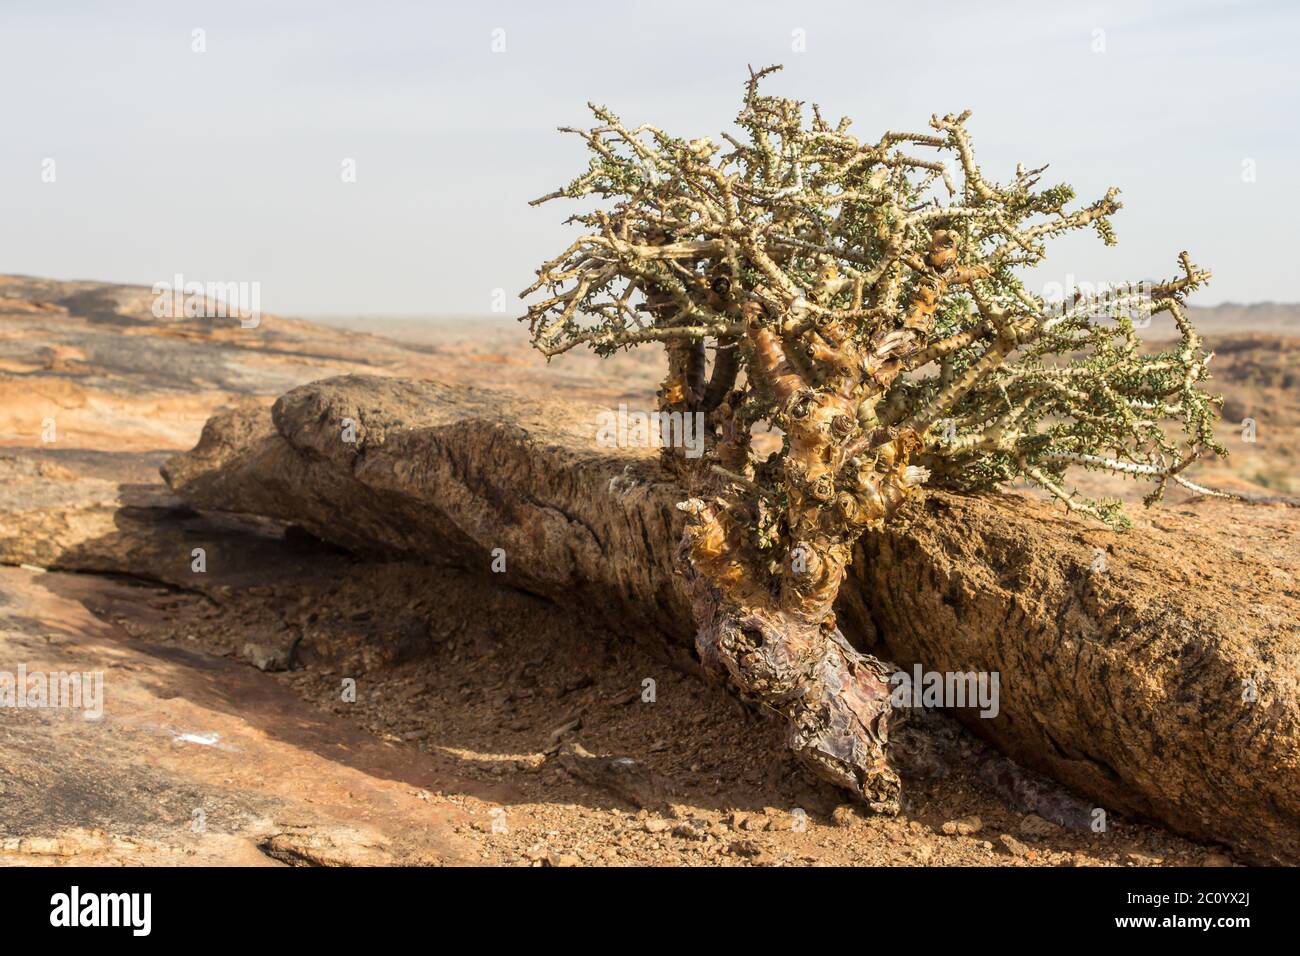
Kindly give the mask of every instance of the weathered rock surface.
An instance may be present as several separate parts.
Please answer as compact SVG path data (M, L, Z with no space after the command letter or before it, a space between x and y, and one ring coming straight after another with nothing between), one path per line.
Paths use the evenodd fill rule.
M1228 843L1252 860L1300 863L1300 560L1291 537L1300 524L1297 510L1204 500L1152 512L1125 536L1078 522L1037 501L1014 495L976 498L934 492L892 529L865 538L840 610L850 636L903 667L999 674L999 713L986 720L969 708L955 712L968 726L1023 762L1071 785L1105 810L1144 814L1201 839ZM500 393L389 378L346 376L293 389L267 410L249 407L213 417L195 450L170 460L163 472L173 491L196 508L285 520L359 553L452 562L491 573L494 553L505 556L507 583L588 609L627 632L683 649L693 640L686 600L670 559L681 528L674 505L683 493L660 477L648 452L596 449L594 409Z
M31 675L71 674L99 679L100 692L78 698L78 707L0 706L0 747L5 767L0 779L0 865L212 865L467 864L477 857L456 830L468 823L468 815L433 810L415 794L421 789L449 786L446 773L426 754L403 752L365 733L341 717L316 711L269 677L237 664L178 646L165 648L134 641L123 628L94 615L87 606L140 606L140 587L100 576L0 567L0 667L10 678L19 664Z
M1297 862L1300 845L1300 557L1294 543L1300 520L1297 509L1204 501L1155 512L1145 525L1122 536L1078 523L1033 502L934 495L895 529L868 537L856 564L858 592L896 662L922 662L928 670L996 670L1001 680L1000 715L987 721L962 711L964 722L1016 758L1093 797L1103 809L1119 809L1160 819L1177 830L1236 845L1256 859Z
M664 543L679 537L678 490L660 477L653 457L609 458L592 447L596 409L424 381L348 376L291 391L268 410L234 411L210 419L195 450L169 460L162 472L175 493L197 508L274 518L297 523L318 537L364 554L459 564L491 573L496 548L504 552L504 583L548 596L564 596L627 633L639 634L672 649L691 644L690 612Z

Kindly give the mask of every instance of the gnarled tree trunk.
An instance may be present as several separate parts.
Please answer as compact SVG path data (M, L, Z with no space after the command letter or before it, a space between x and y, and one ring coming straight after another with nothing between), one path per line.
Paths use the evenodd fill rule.
M841 323L822 321L812 333L809 354L820 370L809 370L779 331L798 317L773 320L754 299L738 307L746 319L754 389L779 410L774 420L787 432L787 451L775 460L781 480L769 472L766 487L783 486L784 499L773 548L756 547L755 531L773 500L751 479L775 462L756 463L751 453L742 391L712 410L708 457L692 468L678 455L664 459L696 496L679 506L691 516L678 560L683 574L691 580L698 653L710 672L727 678L748 699L785 717L790 748L819 776L846 789L879 812L897 812L901 780L887 750L891 724L902 720L890 705L889 665L853 649L838 629L833 608L856 542L865 529L886 522L926 476L908 462L923 443L913 428L882 426L875 408L903 362L925 344L945 278L939 284L921 285L909 299L905 330L881 333L859 344ZM697 395L686 344L670 344L669 376L661 393L661 410L677 410L662 399ZM930 255L936 267L949 267L951 235L939 231ZM821 298L843 282L832 265L821 276Z
M705 669L715 676L728 679L744 698L784 716L788 730L787 743L799 759L820 777L855 793L877 812L894 813L899 809L900 779L886 749L892 724L902 712L892 711L887 676L893 669L875 658L855 651L839 631L778 606L730 606L700 574L691 572L693 609L698 625L696 647Z

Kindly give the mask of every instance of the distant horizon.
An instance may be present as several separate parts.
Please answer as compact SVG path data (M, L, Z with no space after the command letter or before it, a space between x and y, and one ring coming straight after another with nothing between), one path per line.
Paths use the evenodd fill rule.
M269 314L310 320L340 318L363 318L408 320L426 318L438 320L453 319L486 319L506 322L518 320L519 315L492 313L412 313L390 312L379 313L359 312L287 312L268 309ZM1248 303L1236 302L1225 302L1212 305L1199 305L1194 302L1186 302L1186 307L1192 309L1219 309L1238 308L1245 309L1270 307L1300 310L1300 301L1292 302L1261 301Z
M488 311L474 312L451 311L443 312L361 311L350 310L338 311L307 311L279 309L270 304L261 309L265 313L282 317L308 319L359 318L411 319L420 318L443 319L489 319L507 321L516 319L524 314L524 303L518 299L518 311L496 313ZM1300 309L1300 300L1288 301L1268 299L1251 301L1225 300L1213 303L1198 302L1195 295L1185 303L1191 309L1250 308L1276 307ZM99 278L71 278L22 272L2 271L0 276L73 283L97 283L150 289L154 282L127 281Z

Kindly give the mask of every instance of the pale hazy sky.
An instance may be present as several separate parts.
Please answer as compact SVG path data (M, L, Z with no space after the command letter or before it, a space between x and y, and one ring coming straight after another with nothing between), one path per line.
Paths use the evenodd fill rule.
M569 180L586 165L580 141L553 128L587 123L586 100L607 104L630 122L650 121L682 136L715 135L736 114L747 64L785 63L769 90L821 103L827 114L854 116L858 135L924 127L931 114L974 109L969 128L987 174L1004 179L1021 159L1075 185L1087 200L1118 184L1126 207L1115 220L1121 245L1108 251L1090 234L1061 246L1040 281L1110 281L1172 274L1182 247L1217 276L1195 302L1297 300L1295 234L1300 217L1300 4L1289 2L823 2L813 0L403 3L372 0L297 2L76 2L0 0L0 271L151 284L180 272L189 280L261 282L262 308L277 313L481 313L490 311L495 289L506 289L511 314L536 265L569 242L562 202L531 210L525 202ZM356 183L341 181L346 158L356 160ZM193 52L195 29L205 30L206 53ZM54 159L55 182L41 181L46 159ZM504 30L505 52L491 50L496 29ZM1242 181L1246 160L1254 161L1255 182ZM799 29L807 51L792 51Z

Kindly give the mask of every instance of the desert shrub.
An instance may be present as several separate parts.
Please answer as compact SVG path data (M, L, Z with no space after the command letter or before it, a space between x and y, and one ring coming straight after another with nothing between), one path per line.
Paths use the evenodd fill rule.
M687 565L697 584L698 647L705 663L729 674L742 692L787 716L795 749L815 768L881 806L890 805L897 786L883 756L882 665L852 650L837 631L832 606L856 540L929 484L979 491L1021 480L1040 486L1070 509L1119 528L1128 521L1119 500L1088 500L1069 489L1070 468L1099 469L1150 482L1149 503L1201 455L1223 451L1214 439L1215 401L1201 388L1209 359L1181 301L1210 277L1183 253L1168 282L1123 284L1050 302L1026 286L1024 271L1042 262L1052 239L1087 228L1111 245L1118 189L1082 206L1068 185L1043 185L1044 168L1017 168L1005 183L988 179L977 165L965 113L931 118L927 132L889 131L868 141L802 103L761 92L771 68L750 73L733 133L687 140L650 125L629 126L606 107L591 105L597 126L564 130L585 140L589 166L569 184L534 203L563 198L588 201L570 220L584 229L581 237L541 267L524 295L533 342L548 357L585 345L604 355L651 342L665 345L667 372L657 396L661 413L702 417L705 453L692 459L681 446L664 449L664 463L688 489ZM1156 313L1170 313L1181 339L1167 351L1143 354L1138 331ZM760 423L781 430L784 446L765 460L753 454L750 433Z

